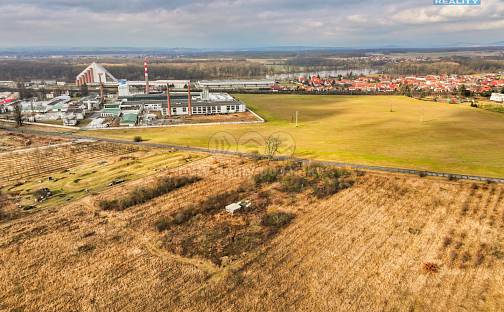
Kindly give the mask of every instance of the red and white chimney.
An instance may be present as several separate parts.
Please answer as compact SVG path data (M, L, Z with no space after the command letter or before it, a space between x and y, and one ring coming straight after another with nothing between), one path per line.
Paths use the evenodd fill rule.
M148 94L150 93L149 83L148 72L148 64L147 57L145 57L144 60L144 66L145 84L145 93Z

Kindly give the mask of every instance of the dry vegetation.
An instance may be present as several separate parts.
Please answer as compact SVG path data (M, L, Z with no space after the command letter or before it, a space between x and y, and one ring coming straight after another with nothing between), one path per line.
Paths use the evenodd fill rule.
M23 181L30 178L39 177L59 171L71 168L92 160L101 159L134 152L138 150L138 147L117 145L105 143L94 143L86 142L84 143L70 143L51 146L51 145L40 147L19 150L0 154L0 181Z
M227 157L188 158L178 166L118 184L68 203L39 209L12 221L0 223L0 309L33 311L50 310L79 310L216 311L229 310L262 311L407 310L411 311L498 310L504 305L504 186L495 184L479 184L414 177L352 172L340 169ZM119 211L100 209L100 202L129 197L140 188L155 190L161 181L180 181L196 175L199 179L166 190ZM248 201L250 205L232 215L223 210L224 206L237 200ZM130 155L116 163L132 168Z
M36 136L27 134L23 134L0 130L0 153L5 152L21 149L33 148L53 144L58 144L69 141L62 138L58 138L50 137L52 138Z

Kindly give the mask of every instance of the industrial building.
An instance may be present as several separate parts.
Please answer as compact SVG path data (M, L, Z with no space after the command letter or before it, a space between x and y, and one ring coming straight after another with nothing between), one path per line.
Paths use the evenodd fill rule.
M76 84L80 86L85 84L93 86L101 85L108 86L117 86L118 90L119 96L130 96L130 88L142 88L144 93L148 94L152 91L158 90L163 90L166 86L170 86L174 89L186 89L190 81L188 80L149 80L149 74L148 61L145 57L144 64L144 81L130 81L117 79L101 65L96 63L91 64L76 77ZM275 80L202 80L195 83L195 88L201 90L205 89L218 91L227 90L270 90L275 84Z
M119 97L121 109L125 108L148 111L157 111L166 116L200 115L223 114L245 112L247 109L245 104L235 99L227 93L212 93L206 91L202 92L195 92L189 96L188 92L170 92L169 95L165 94L143 94Z
M168 86L170 86L174 89L187 89L190 80L159 80L147 82L148 81L136 81L118 80L118 95L121 97L128 96L132 95L131 89L140 88L145 89L148 82L149 88L152 87L157 88L164 89Z

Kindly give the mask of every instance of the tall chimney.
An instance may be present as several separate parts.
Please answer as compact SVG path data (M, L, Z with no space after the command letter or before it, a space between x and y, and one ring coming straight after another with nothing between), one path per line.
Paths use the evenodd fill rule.
M167 104L168 116L171 117L172 115L171 110L171 106L170 89L170 85L168 82L167 87Z
M192 108L191 103L192 105L191 100L192 102L191 95L191 89L190 80L188 83L188 111L189 115L192 115Z
M147 57L145 57L144 60L144 65L145 83L145 93L148 94L150 93L149 83L148 72L148 66Z

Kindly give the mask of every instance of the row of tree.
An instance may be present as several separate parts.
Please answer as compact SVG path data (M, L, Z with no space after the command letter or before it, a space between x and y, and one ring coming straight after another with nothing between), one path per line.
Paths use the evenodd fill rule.
M150 64L150 74L152 79L212 79L235 78L251 78L262 77L275 72L263 64L245 61L216 61L214 62L190 63L191 62L177 63L156 63ZM75 78L86 66L67 63L56 63L47 61L0 61L0 80L13 81L50 80L73 82ZM131 80L143 80L143 63L129 63L127 64L114 64L106 68L116 77Z
M421 76L428 75L455 74L495 73L498 73L504 71L504 61L500 60L474 59L458 58L451 59L445 59L441 61L431 62L404 62L396 64L391 64L387 65L382 69L385 73L393 75L417 75Z

